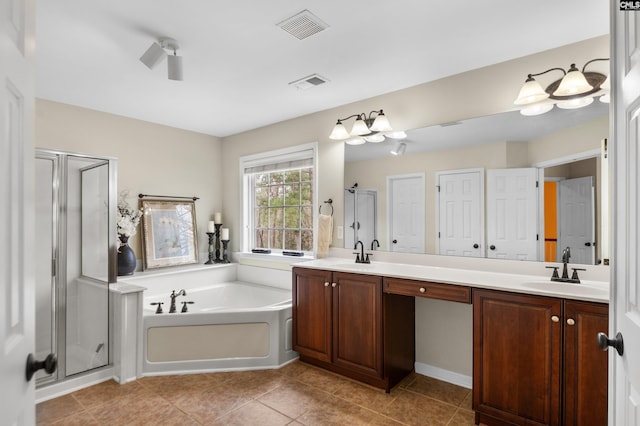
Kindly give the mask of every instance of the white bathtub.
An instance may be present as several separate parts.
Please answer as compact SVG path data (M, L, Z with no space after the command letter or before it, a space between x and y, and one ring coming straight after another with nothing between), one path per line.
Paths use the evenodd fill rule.
M203 280L190 280L188 275L174 276L173 290L185 289L187 295L176 298L176 313L170 313L170 292L165 284L154 287L153 281L148 282L143 303L143 350L142 375L152 375L277 368L298 357L292 349L292 321L291 290L241 281L231 281L203 286ZM163 314L155 314L156 306L151 306L151 302L163 302ZM181 313L182 301L194 301L188 305L188 313ZM194 283L200 286L192 287L188 284ZM290 274L285 274L286 279L290 280Z

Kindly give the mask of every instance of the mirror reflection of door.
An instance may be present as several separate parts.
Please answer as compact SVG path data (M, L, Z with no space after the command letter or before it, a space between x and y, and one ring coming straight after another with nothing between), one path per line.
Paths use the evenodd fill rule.
M559 203L559 243L558 252L569 246L571 255L570 262L580 264L595 264L595 253L594 190L593 176L563 180L558 183Z
M468 169L466 170L453 170L436 173L438 213L438 233L437 238L438 254L454 256L485 257L484 242L484 169Z
M354 248L357 241L362 241L365 249L368 249L371 245L373 240L377 238L377 190L372 190L351 188L347 188L344 195L345 221L346 226L344 240L345 244L345 248Z
M424 174L389 176L387 180L389 213L388 222L388 237L390 250L395 252L420 253L425 253L425 178Z
M487 242L488 246L487 257L503 259L537 261L538 242L537 238L538 206L537 169L533 168L513 168L511 169L491 169L487 171Z

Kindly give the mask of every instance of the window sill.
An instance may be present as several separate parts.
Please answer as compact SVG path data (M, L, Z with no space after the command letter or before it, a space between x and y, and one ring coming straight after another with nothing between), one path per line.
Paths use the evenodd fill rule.
M296 256L288 256L277 253L266 254L246 252L233 252L233 259L242 264L249 264L257 262L271 263L276 264L284 265L288 266L296 263L315 260L315 257L308 255L298 257Z

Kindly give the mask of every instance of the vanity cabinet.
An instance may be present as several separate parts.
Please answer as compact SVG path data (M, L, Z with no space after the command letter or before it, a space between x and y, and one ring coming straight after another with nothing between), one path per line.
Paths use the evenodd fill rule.
M473 294L473 408L476 413L476 424L499 425L507 424L524 425L607 425L607 355L597 347L596 334L608 331L608 306L603 304L565 300L557 298L474 289Z
M415 355L415 344L414 327L415 307L414 298L383 294L382 278L378 276L320 270L295 267L293 271L293 348L299 353L302 360L381 388L387 391L413 370Z

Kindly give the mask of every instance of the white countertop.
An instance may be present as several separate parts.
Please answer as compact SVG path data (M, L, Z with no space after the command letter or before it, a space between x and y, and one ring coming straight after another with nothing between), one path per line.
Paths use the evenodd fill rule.
M296 267L316 269L410 279L473 287L499 290L504 291L604 303L609 303L609 282L583 280L579 283L550 282L551 269L548 276L516 274L433 266L373 261L369 264L356 264L353 259L337 258L326 258L305 262L296 263Z

